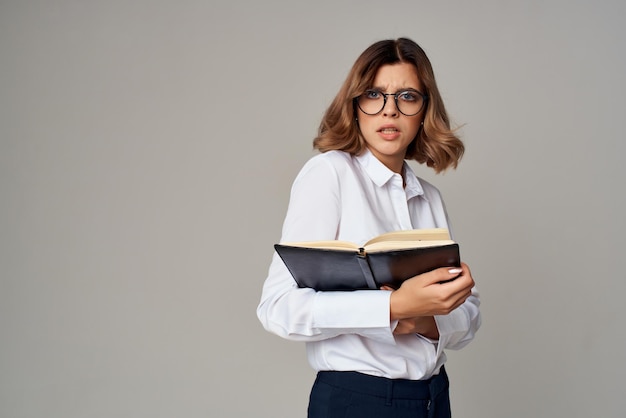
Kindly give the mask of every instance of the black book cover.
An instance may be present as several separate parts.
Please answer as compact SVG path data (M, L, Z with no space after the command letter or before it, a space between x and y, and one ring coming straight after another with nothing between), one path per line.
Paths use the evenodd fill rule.
M292 246L277 244L274 247L299 286L311 288L320 291L374 289L379 289L383 284L397 289L405 279L442 267L460 267L460 256L458 244L454 243L448 245L372 252L336 250Z

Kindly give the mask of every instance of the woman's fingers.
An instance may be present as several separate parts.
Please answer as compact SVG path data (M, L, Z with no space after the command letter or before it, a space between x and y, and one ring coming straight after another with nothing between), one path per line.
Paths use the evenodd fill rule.
M391 315L393 319L400 319L428 315L446 315L459 306L470 296L474 283L470 270L465 263L460 267L440 268L424 274L416 276L404 282L400 288L392 294L391 305Z

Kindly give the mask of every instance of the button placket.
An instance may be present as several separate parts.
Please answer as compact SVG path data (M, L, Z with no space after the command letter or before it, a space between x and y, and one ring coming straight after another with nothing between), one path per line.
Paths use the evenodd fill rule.
M409 214L407 198L406 192L404 188L402 175L394 174L393 179L392 177L391 192L392 203L396 217L397 229L412 229L412 223Z

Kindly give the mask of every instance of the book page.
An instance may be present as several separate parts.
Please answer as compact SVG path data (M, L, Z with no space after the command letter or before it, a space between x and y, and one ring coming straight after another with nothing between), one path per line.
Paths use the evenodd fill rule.
M401 249L432 246L443 245L454 243L450 238L448 230L444 228L434 228L430 229L404 230L390 232L382 234L368 241L363 247L370 251L377 251L395 249ZM280 244L297 247L358 251L360 246L352 242L336 240L320 241L285 242Z
M283 245L297 247L313 248L328 249L341 250L352 251L356 251L360 248L356 244L346 241L332 240L327 241L316 241L294 242L288 242L280 243Z
M402 230L385 233L373 238L366 243L364 247L370 247L372 244L385 241L393 241L397 242L402 241L426 241L447 240L451 240L448 229L443 228L432 228L430 229Z
M376 252L392 250L398 250L414 248L434 247L454 244L455 242L451 240L432 240L410 241L404 240L402 241L383 241L375 242L372 244L368 244L365 248L366 252Z

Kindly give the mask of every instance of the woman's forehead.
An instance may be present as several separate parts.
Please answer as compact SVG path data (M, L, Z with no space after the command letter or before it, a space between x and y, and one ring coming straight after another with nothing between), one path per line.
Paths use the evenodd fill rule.
M395 64L387 64L380 67L377 71L373 81L373 87L385 90L386 91L396 91L404 89L411 88L419 90L422 87L416 69L412 64L406 63L397 63Z

